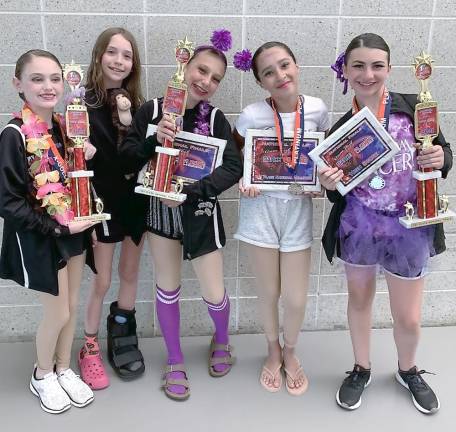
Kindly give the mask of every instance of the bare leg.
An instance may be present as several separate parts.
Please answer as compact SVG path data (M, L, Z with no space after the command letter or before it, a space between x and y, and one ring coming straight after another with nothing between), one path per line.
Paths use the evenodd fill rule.
M165 291L173 291L180 285L181 281L182 253L182 247L179 241L166 238L153 234L149 233L148 236L150 251L154 265L154 271L157 285Z
M406 371L415 366L415 357L420 335L422 296L424 285L424 278L409 280L402 279L390 274L386 273L386 279L388 284L390 299L390 305L393 318L393 332L398 354L398 360L400 369Z
M120 282L120 286L118 296L118 304L119 308L127 310L133 310L135 306L137 292L139 272L139 267L142 249L144 241L144 235L138 247L128 236L122 241L118 270Z
M284 310L284 319L283 323L284 337L284 345L283 354L284 366L290 373L287 377L289 387L294 388L299 388L304 385L307 381L298 359L295 354L295 346L297 345L299 333L304 319L307 297L311 258L311 249L309 249L293 252L280 252L280 270L282 299Z
M199 257L191 261L196 274L199 281L202 293L204 299L212 303L219 303L224 299L225 290L223 276L223 259L222 252L220 249Z
M370 343L372 310L372 304L374 299L376 286L376 267L359 267L347 265L345 267L347 280L348 296L348 303L347 312L351 338L354 352L355 363L367 369L370 369Z
M273 373L279 368L282 363L282 349L279 342L279 325L278 302L280 295L280 270L279 253L278 249L261 248L247 243L248 254L253 273L256 279L256 285L259 302L260 313L268 346L268 355L264 365L268 369ZM267 387L274 388L278 388L280 384L280 375L274 377L267 373L262 373L261 380Z
M95 264L98 274L93 275L92 284L90 289L86 307L85 322L85 332L88 334L97 334L99 329L102 311L102 307L104 298L111 285L111 278L113 258L116 243L105 243L99 242L94 249Z

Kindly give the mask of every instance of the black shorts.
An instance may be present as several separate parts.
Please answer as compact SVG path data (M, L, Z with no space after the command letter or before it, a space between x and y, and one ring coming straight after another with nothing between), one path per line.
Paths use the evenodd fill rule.
M103 221L95 225L95 230L97 237L97 241L104 243L115 243L123 241L125 237L129 235L120 221L111 214L112 220Z
M183 259L190 260L214 251L224 246L226 241L220 206L216 198L205 200L200 199L194 202L184 202L181 206L174 208L170 208L163 204L159 199L152 197L148 211L147 218L147 230L152 233L162 237L176 240L180 240L183 245Z

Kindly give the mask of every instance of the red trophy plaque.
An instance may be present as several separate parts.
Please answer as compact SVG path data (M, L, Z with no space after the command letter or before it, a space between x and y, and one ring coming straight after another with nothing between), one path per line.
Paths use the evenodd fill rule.
M67 106L65 116L67 135L71 141L73 150L70 156L68 177L71 179L72 208L74 215L74 221L86 220L101 221L110 219L110 214L103 213L103 203L98 197L95 201L95 205L96 213L92 212L93 206L90 188L90 182L89 178L93 176L93 171L87 171L84 154L84 142L89 136L89 122L87 110L83 100L83 88L81 88L78 95L78 90L83 77L83 71L79 65L75 65L72 60L72 63L65 65L63 71L64 77L71 89L74 96Z
M177 165L180 150L173 147L173 142L166 139L162 146L156 148L157 158L153 160L149 161L143 182L143 186L138 186L134 189L136 193L183 202L186 198L186 194L182 194L183 181L178 180L172 185L172 178ZM183 40L179 40L176 47L175 54L177 65L177 71L168 83L165 93L163 104L163 113L169 114L173 119L175 123L180 123L185 112L187 93L187 86L184 81L184 73L186 65L193 54L193 43L186 38Z
M404 217L400 217L400 223L407 228L411 228L439 223L446 221L452 220L456 215L455 213L448 209L448 199L445 195L439 196L437 190L437 179L441 177L441 171L430 168L422 168L413 172L413 176L417 181L417 193L416 212L412 203L408 202L404 205L406 214ZM415 77L419 81L421 90L418 96L419 103L415 106L415 136L421 143L419 151L433 146L433 140L439 135L439 124L437 104L432 98L431 94L428 88L428 80L432 73L432 61L431 56L422 51L420 55L415 58L414 66L415 68Z

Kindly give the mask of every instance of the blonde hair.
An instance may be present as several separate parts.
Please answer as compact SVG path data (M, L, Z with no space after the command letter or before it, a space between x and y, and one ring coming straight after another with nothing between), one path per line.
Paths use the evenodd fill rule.
M134 37L127 29L120 27L112 27L103 31L98 37L93 48L92 53L91 60L87 74L86 91L92 91L95 95L95 100L91 105L95 107L103 105L108 102L107 91L104 86L103 75L101 64L101 60L112 37L118 34L122 35L131 45L133 54L132 69L128 77L123 80L122 84L122 88L128 91L131 97L132 107L135 111L144 102L144 98L142 94L140 78L141 78L141 65L138 47Z

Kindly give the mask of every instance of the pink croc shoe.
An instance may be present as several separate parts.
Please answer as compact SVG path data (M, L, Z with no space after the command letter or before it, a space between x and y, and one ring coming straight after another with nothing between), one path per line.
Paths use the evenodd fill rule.
M78 362L82 380L93 390L100 390L109 386L110 382L109 377L106 372L102 359L98 343L97 336L89 337L85 336L86 341L79 353Z

